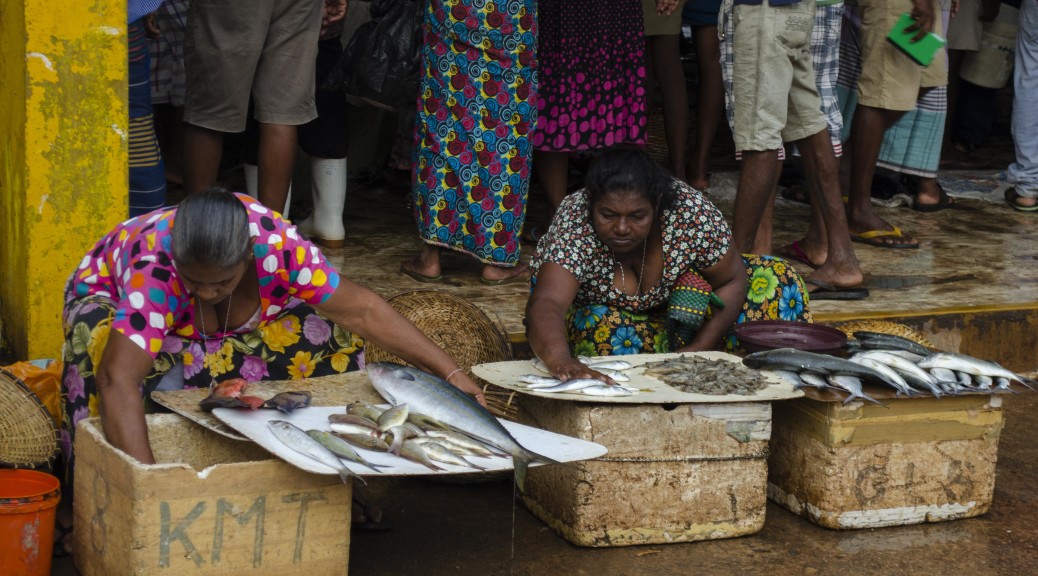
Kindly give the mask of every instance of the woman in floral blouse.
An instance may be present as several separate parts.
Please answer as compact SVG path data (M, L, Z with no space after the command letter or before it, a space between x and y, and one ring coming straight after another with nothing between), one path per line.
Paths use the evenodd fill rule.
M533 351L559 379L603 376L584 367L575 357L716 349L736 321L770 318L805 319L804 292L801 278L784 261L763 256L739 256L730 245L730 230L719 210L694 189L664 173L643 150L620 149L604 153L587 174L586 189L570 195L563 202L545 236L540 240L533 261L533 287L527 308L528 335ZM697 274L708 294L712 290L714 304L702 324L688 340L672 346L665 321L676 285Z
M186 197L178 207L163 209L128 220L101 239L83 259L66 286L63 392L65 400L61 438L67 462L66 477L71 482L73 433L79 420L100 414L107 440L143 463L154 463L143 415L153 409L149 394L154 390L208 387L220 380L239 377L252 381L264 379L301 379L363 368L363 336L423 369L449 379L453 385L483 401L481 391L454 360L377 295L339 275L315 245L299 235L293 225L248 196L212 189Z

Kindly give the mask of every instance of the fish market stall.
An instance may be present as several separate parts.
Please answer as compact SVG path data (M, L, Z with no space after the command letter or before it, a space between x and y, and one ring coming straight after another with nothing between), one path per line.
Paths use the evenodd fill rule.
M521 379L538 373L536 363L528 360L474 365L472 373L493 384L519 393L519 422L606 446L607 455L571 466L547 466L529 470L523 502L535 515L573 544L596 547L654 544L727 538L755 533L763 527L765 513L768 445L771 435L772 401L803 396L790 385L767 375L760 389L749 393L716 395L684 391L649 373L650 363L681 360L703 364L686 366L704 383L734 375L733 390L743 386L740 358L716 351L692 354L663 354L622 356L632 367L618 370L627 380L618 383L635 391L626 396L595 396L576 391L554 393L532 388ZM592 363L621 357L586 359Z
M855 529L905 525L973 517L987 512L992 502L999 437L1004 424L1002 404L1006 395L1029 391L1020 384L1028 380L990 362L955 354L940 353L887 336L857 333L848 361L785 349L750 355L745 360L747 365L778 371L795 380L799 377L806 397L775 405L771 449L768 461L768 499L828 529ZM851 374L850 389L842 390Z
M510 422L496 424L518 445L515 459L492 453L476 454L454 462L410 461L409 440L403 440L400 455L359 450L363 455L356 461L322 460L319 452L308 452L318 432L336 431L338 424L363 420L348 412L357 405L387 416L378 420L390 434L400 434L397 425L410 415L403 409L388 410L365 371L300 381L253 383L239 399L254 398L267 407L260 409L201 408L212 395L207 389L157 392L152 397L178 414L147 415L150 441L158 464L144 465L113 448L104 437L99 418L85 420L76 439L75 523L74 544L77 566L83 575L133 574L239 574L268 573L347 574L353 482L364 482L363 475L466 474L512 469L515 460L535 467L547 459L560 462L605 455L603 446ZM288 394L295 406L279 404L274 399Z

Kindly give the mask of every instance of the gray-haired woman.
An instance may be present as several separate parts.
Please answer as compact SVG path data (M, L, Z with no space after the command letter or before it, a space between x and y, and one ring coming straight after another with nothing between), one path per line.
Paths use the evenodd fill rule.
M248 196L212 189L186 197L178 207L163 209L125 221L100 240L81 262L67 284L63 319L66 336L63 380L64 414L61 439L67 463L66 480L71 483L73 434L79 419L100 414L107 440L143 463L154 463L144 416L153 409L149 394L154 390L207 387L218 381L240 377L249 381L309 378L363 368L363 337L421 368L442 377L483 403L482 391L448 355L377 295L339 275L319 250L277 214Z

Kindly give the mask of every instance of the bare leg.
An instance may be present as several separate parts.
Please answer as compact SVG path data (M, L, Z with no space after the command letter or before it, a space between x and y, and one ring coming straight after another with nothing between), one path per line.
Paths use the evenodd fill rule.
M191 124L185 124L183 144L184 192L188 194L199 192L215 184L218 178L220 161L222 153L223 133Z
M854 286L861 283L864 277L850 241L847 221L838 185L838 168L827 129L796 142L801 152L813 210L817 208L819 221L825 226L827 253L819 257L815 254L807 253L816 262L825 261L811 276L838 287ZM808 239L818 235L809 231Z
M550 216L554 215L566 194L567 188L568 166L569 153L565 152L534 151L534 168L541 186L550 204L551 212Z
M283 209L291 183L296 153L297 132L296 126L260 123L260 132L258 154L258 200L266 206L278 211Z
M694 27L694 34L699 72L699 80L696 116L696 136L686 169L687 183L695 188L704 189L709 186L709 156L716 135L724 116L724 88L721 72L719 43L716 26Z
M679 41L678 35L661 35L647 38L646 42L651 44L651 54L653 74L662 96L664 124L671 170L676 179L685 180L685 150L687 142L688 124L687 110L688 105L684 73L681 65Z
M885 131L901 117L904 112L879 109L859 104L854 115L851 131L851 176L847 209L847 222L850 232L857 233L873 230L889 230L893 229L875 211L871 203L871 188L880 149ZM878 238L885 243L913 243L912 238L905 233L901 238ZM830 235L838 232L830 228Z
M771 192L769 196L760 221L751 251L750 253L764 255L773 254L773 233L774 203L778 193L777 185L781 171L781 162L775 159L779 166L774 172L774 180L771 187Z
M735 202L733 225L733 245L740 254L750 253L754 246L758 230L772 192L779 168L776 149L767 151L742 151L743 157Z

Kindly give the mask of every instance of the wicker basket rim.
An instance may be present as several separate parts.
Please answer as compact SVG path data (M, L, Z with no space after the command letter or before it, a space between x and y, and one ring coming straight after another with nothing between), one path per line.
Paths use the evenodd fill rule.
M8 370L0 367L0 440L0 466L35 467L50 461L58 451L58 428L50 414L39 399L23 381Z

